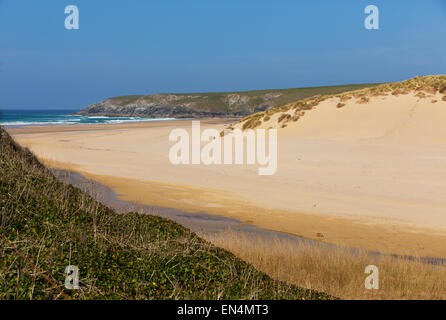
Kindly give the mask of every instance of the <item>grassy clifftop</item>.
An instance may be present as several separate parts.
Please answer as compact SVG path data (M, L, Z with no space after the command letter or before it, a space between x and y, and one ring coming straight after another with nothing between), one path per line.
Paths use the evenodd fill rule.
M78 112L78 114L85 115L120 116L165 117L174 117L178 118L185 117L212 117L245 116L258 111L262 111L281 106L294 101L317 95L337 94L342 92L360 89L367 87L372 87L377 84L361 84L357 85L348 85L268 90L249 91L241 92L165 94L147 95L133 95L110 98L104 101L93 104Z
M154 216L131 213L120 215L102 205L78 189L60 182L28 151L17 145L0 126L0 299L65 299L69 298L92 299L328 299L328 295L277 282L227 251L214 246L183 227L171 221ZM79 266L80 290L69 290L64 288L65 268L69 265Z

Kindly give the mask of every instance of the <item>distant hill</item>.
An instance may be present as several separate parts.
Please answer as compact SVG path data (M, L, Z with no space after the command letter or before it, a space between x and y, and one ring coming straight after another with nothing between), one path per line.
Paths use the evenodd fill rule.
M219 93L195 93L173 94L137 95L114 97L91 105L76 113L77 115L114 116L132 116L156 118L163 117L186 118L217 117L239 117L246 116L255 112L263 111L284 105L294 101L314 96L335 94L374 86L378 84L355 84L347 85L285 89Z

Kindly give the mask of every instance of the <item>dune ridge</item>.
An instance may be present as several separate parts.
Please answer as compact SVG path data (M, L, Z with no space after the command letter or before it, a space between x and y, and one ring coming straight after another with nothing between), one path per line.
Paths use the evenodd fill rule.
M384 84L374 87L334 95L318 96L305 99L263 112L256 113L240 120L228 129L242 128L240 129L271 128L284 129L290 127L296 128L295 134L301 134L309 136L336 138L343 137L353 139L360 139L381 137L392 138L396 141L405 142L414 142L414 138L418 143L424 139L429 138L441 143L446 142L446 132L442 123L442 119L446 114L446 76L430 76L415 78L401 82Z

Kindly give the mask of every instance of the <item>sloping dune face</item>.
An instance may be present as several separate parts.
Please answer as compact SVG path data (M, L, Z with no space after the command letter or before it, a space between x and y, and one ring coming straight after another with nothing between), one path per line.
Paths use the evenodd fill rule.
M387 84L374 88L357 91L334 96L311 98L261 113L255 114L239 122L236 126L244 129L251 128L278 128L287 133L302 137L349 140L372 139L379 139L403 143L436 144L444 144L446 140L446 128L444 124L446 117L446 76L436 76L412 79L401 83Z
M345 102L341 108L337 108L340 98L331 98L322 102L313 110L309 111L299 120L288 124L284 129L287 133L303 137L308 137L341 140L357 141L363 139L375 139L391 143L430 144L446 145L446 103L439 94L431 95L425 98L420 99L414 91L406 94L396 96L370 97L368 103L359 103L355 98Z

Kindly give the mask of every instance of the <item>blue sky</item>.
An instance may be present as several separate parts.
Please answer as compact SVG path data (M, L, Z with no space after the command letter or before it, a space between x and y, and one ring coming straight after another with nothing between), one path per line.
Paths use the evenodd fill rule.
M403 80L417 75L446 74L446 0L405 1L401 0L314 0L310 1L284 0L209 0L179 1L169 0L151 1L131 0L127 1L97 0L0 0L0 108L64 108L77 109L112 96L169 92L189 92L228 91L393 81ZM364 8L371 3L380 8L380 30L371 31L364 28ZM77 5L80 12L80 29L68 31L64 26L64 7L71 4Z

